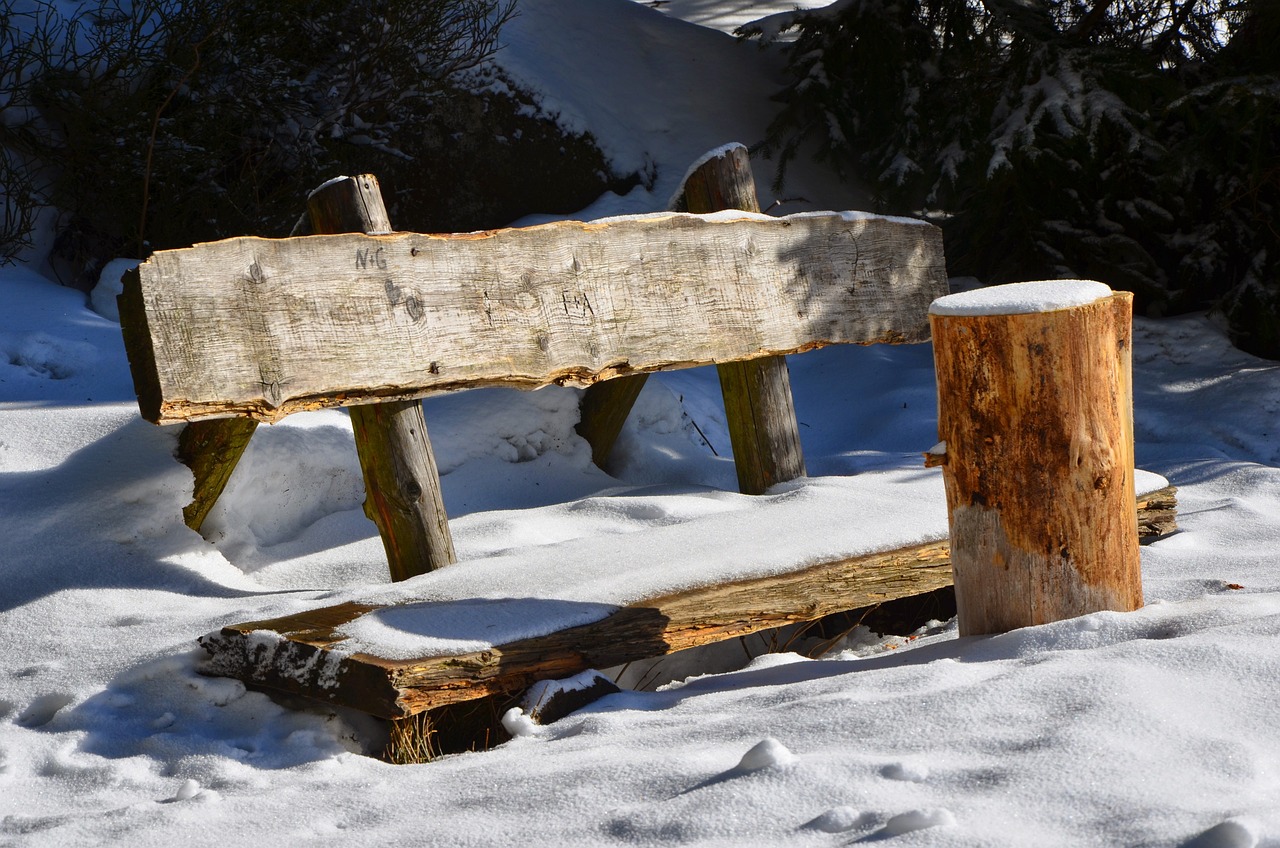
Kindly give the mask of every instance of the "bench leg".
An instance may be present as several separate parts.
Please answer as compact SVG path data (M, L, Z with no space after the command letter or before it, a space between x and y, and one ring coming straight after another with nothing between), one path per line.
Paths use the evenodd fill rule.
M445 512L436 461L430 444L420 401L389 401L349 408L366 488L365 512L377 525L385 547L392 581L400 581L457 561ZM307 203L312 232L319 234L354 232L388 233L391 227L377 180L371 174L332 182L313 192Z
M580 405L580 420L575 429L591 446L593 463L604 469L609 455L633 406L647 381L649 374L642 373L609 380L591 385L584 393Z
M741 362L721 364L718 368L740 492L747 494L763 494L771 485L807 476L785 358L779 356Z
M806 475L786 363L780 356L718 366L740 491L749 494L761 494L770 486ZM708 213L729 209L760 212L747 149L739 145L727 148L695 169L687 178L672 204L673 211ZM595 463L602 468L647 376L635 375L592 385L584 395L578 432L591 444Z
M437 469L420 401L382 403L350 407L350 413L366 489L365 513L378 527L385 547L392 581L398 581L442 567L456 561Z

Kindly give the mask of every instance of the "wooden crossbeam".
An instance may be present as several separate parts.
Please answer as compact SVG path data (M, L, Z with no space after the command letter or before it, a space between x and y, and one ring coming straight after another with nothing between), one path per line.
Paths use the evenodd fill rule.
M399 719L442 706L495 694L517 692L541 679L559 679L590 668L604 668L942 588L953 582L946 539L906 548L831 561L786 574L703 587L638 602L590 624L469 653L410 660L395 660L344 650L340 627L383 606L347 603L275 619L228 626L199 640L210 656L203 673L239 678L252 685L347 706L384 718ZM1172 532L1175 491L1170 487L1138 497L1139 526L1150 536Z
M783 218L702 216L673 213L588 223L570 222L469 234L327 235L285 239L239 238L154 254L126 284L126 342L143 417L160 424L240 414L268 422L303 409L420 397L437 392L488 384L531 388L552 383L582 385L629 373L795 352L829 344L922 341L928 338L927 305L947 291L940 230L921 222L832 212Z

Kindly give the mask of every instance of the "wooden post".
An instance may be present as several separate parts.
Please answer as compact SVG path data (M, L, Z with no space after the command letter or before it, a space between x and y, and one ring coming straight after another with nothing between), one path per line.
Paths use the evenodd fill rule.
M366 490L365 512L378 527L386 551L391 578L395 582L456 562L436 464L428 436L420 400L387 402L349 407ZM312 233L321 234L360 232L371 234L392 232L376 178L368 174L327 183L310 196L308 206Z
M177 458L191 469L193 474L193 499L183 510L184 522L196 532L201 532L204 521L222 493L258 426L258 421L243 416L192 422L184 426L179 438ZM310 215L305 210L290 232L291 237L312 234Z
M740 491L746 494L762 494L772 485L805 476L806 472L785 357L777 356L717 365L726 411L726 415ZM702 213L731 209L760 212L747 149L739 144L724 150L691 173L685 182L681 199L675 210Z
M184 426L179 436L177 458L191 469L193 474L193 499L183 510L184 523L199 533L206 518L225 488L258 425L257 420L241 417L233 417L192 422Z
M593 463L603 469L630 412L648 380L649 373L639 373L596 383L588 387L584 392L580 402L580 419L575 429L591 446Z
M994 633L1104 610L1131 611L1142 605L1134 483L1131 369L1131 293L1113 293L1099 282L1055 281L1001 286L938 299L930 309L939 397L939 432L942 443L928 464L942 464L947 497L952 558L961 636Z
M785 359L779 356L718 365L740 492L759 495L772 485L806 475ZM702 213L732 209L760 212L747 149L740 144L721 149L691 172L672 204L672 211ZM603 382L589 388L583 398L578 432L592 445L593 460L602 467L648 375L636 375Z

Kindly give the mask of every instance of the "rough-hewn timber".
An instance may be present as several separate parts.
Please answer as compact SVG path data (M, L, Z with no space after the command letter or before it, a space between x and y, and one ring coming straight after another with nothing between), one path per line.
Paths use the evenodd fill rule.
M377 607L349 603L274 620L232 625L200 639L212 656L203 670L207 673L235 677L260 686L331 701L386 718L400 718L435 707L523 689L540 679L559 679L593 667L606 667L720 640L938 588L951 582L945 541L928 545L825 564L790 574L702 588L625 607L602 621L473 653L408 661L389 660L364 654L344 655L336 628Z
M474 653L414 661L397 661L343 651L337 628L379 607L349 603L271 620L232 625L200 639L211 656L203 671L242 679L250 684L350 706L384 718L401 718L434 708L499 693L520 691L540 679L559 679L593 667L607 667L902 597L925 593L952 583L948 543L942 540L920 546L825 563L792 573L691 590L635 604L599 622ZM1145 508L1172 509L1174 491L1170 488L1138 499L1140 526Z
M439 475L419 400L382 402L351 408L351 420L365 488L364 512L378 527L387 557L391 580L399 581L440 568L456 561ZM322 234L355 232L376 234L392 231L377 179L370 174L328 182L310 195L307 206L311 232Z
M157 424L241 414L268 421L302 409L417 397L470 386L509 385L531 388L552 383L584 385L622 374L806 350L826 344L920 341L928 338L927 305L946 290L940 232L930 225L893 219L835 214L738 219L674 214L591 223L568 222L464 235L332 235L278 240L240 238L156 254L141 267L126 298L145 307L145 314L124 328L143 415Z

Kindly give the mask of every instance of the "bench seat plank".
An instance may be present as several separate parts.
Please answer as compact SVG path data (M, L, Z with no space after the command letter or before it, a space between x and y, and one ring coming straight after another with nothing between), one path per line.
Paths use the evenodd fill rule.
M940 230L923 222L850 213L814 213L780 218L733 212L702 216L673 213L462 234L325 235L285 239L237 238L154 254L126 284L122 321L142 414L157 424L241 415L269 422L303 409L420 397L443 391L493 384L531 388L552 384L586 385L622 374L785 354L837 343L917 342L928 339L927 306L947 291Z
M541 679L560 679L590 668L605 668L938 589L953 583L945 529L938 538L882 551L833 558L792 571L694 587L635 601L594 621L543 635L475 649L409 659L385 657L349 650L342 628L370 613L393 610L395 626L427 631L439 601L390 605L374 602L348 602L270 620L233 624L199 639L210 657L201 669L202 673L238 678L251 685L351 707L383 718L399 719L442 706L495 694L519 692ZM1174 531L1175 489L1165 486L1137 497L1140 533L1146 541Z

